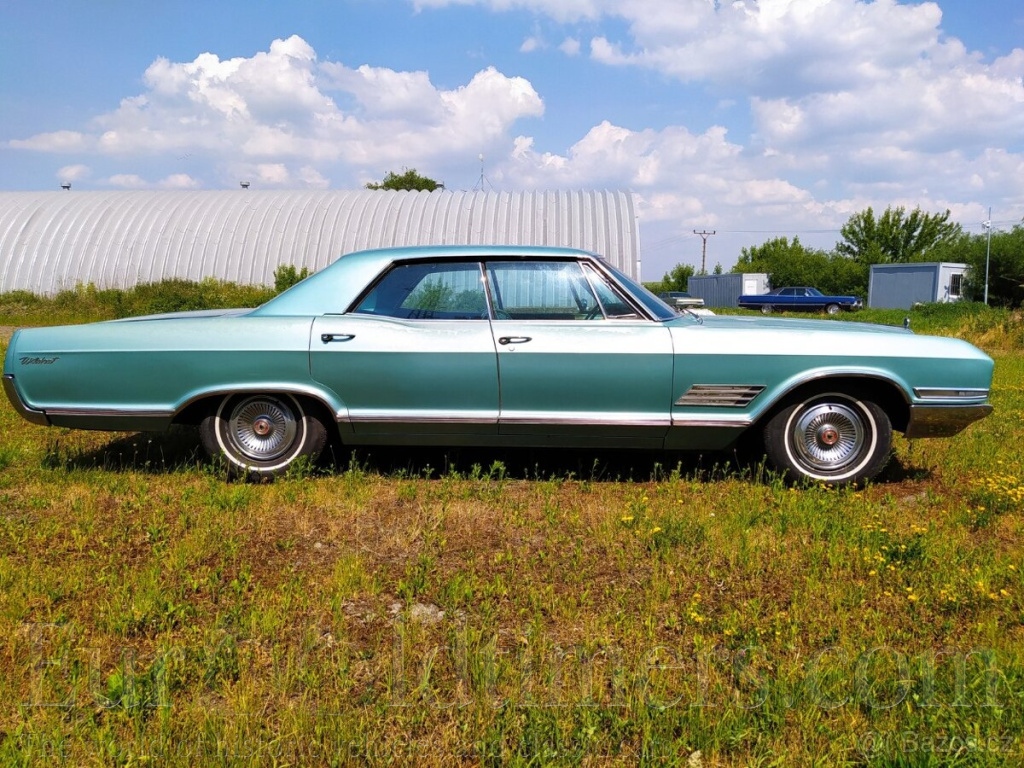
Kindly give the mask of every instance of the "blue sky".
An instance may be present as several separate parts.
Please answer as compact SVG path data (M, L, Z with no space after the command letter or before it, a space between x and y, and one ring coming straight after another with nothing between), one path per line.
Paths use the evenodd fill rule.
M639 201L645 279L654 279L677 262L699 264L701 240L693 229L716 229L708 245L709 263L733 264L741 247L784 235L829 248L849 215L869 205L947 210L970 231L978 231L990 205L997 226L1008 228L1024 218L1024 6L1017 0L941 0L937 3L842 0L351 0L338 2L18 3L0 9L0 189L55 189L66 180L76 189L203 189L234 187L244 178L256 188L350 188L412 166L458 190L478 185L482 153L488 186L497 189L631 188Z

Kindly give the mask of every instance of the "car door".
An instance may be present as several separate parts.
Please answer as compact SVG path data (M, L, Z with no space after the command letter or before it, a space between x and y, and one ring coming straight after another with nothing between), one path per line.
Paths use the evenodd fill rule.
M496 435L499 409L497 364L494 338L491 331L481 265L477 262L417 262L393 265L348 314L324 315L314 321L310 346L310 361L313 378L334 390L347 407L352 431L356 436L469 435Z
M662 324L645 318L600 271L575 261L489 261L486 267L493 305L493 338L497 350L501 397L499 434L522 438L524 442L594 445L608 439L616 444L660 446L670 423L673 356L671 334Z

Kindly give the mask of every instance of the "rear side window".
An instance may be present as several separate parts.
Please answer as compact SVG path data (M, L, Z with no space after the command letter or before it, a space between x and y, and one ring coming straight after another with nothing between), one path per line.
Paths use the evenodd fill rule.
M405 319L434 320L438 319L459 320L484 319L488 317L487 303L480 265L475 263L420 263L394 266L358 304L353 312Z

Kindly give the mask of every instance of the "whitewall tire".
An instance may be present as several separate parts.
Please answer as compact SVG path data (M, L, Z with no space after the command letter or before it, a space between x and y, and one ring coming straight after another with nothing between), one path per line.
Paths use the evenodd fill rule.
M876 403L856 396L833 392L813 395L791 403L773 416L764 429L765 450L773 466L792 480L807 480L839 485L865 482L875 477L888 463L891 451L892 429L888 416Z
M323 423L306 409L298 399L288 394L269 394L254 393L228 396L222 399L215 410L203 419L200 426L200 436L205 449L212 457L223 457L232 476L274 477L285 473L290 465L303 456L314 462L323 450L327 435Z

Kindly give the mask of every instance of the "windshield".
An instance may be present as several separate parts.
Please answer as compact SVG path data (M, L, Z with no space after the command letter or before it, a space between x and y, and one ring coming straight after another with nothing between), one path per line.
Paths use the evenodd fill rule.
M658 320L665 320L672 319L681 315L678 311L667 304L643 286L610 264L605 261L604 265L631 294Z

